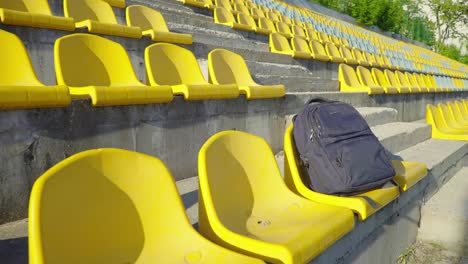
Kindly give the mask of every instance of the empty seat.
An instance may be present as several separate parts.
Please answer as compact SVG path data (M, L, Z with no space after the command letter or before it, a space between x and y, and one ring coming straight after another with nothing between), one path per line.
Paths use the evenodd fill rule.
M94 106L139 104L143 104L169 102L173 99L172 91L169 86L148 86L141 83L137 78L129 58L125 50L120 44L99 36L87 34L72 34L60 38L56 41L54 50L55 58L55 66L58 84L69 86L71 94L73 98L90 98Z
M214 11L214 22L218 24L221 24L226 25L232 28L247 31L255 31L253 30L255 29L248 25L238 23L233 15L230 11L226 9L221 7L217 7Z
M381 67L380 63L376 61L375 57L371 53L367 52L363 52L364 56L365 56L366 60L370 65L372 67Z
M239 14L242 13L250 15L250 13L248 9L245 5L237 3L235 3L234 6L234 10L238 12Z
M0 44L1 42L0 55L2 62L0 65L0 109L16 109L27 108L50 107L59 107L69 105L71 101L68 87L64 85L50 86L46 86L38 80L25 47L20 39L16 35L6 31L0 30Z
M120 8L125 8L126 6L126 0L103 0L105 1L111 5L112 6Z
M441 111L443 118L448 126L450 128L456 130L462 130L468 132L468 125L463 123L459 123L454 116L454 114L451 110L447 104L439 103L437 106L440 111Z
M330 59L330 58L326 52L325 48L323 46L320 42L313 40L312 39L309 43L309 46L312 53L312 58L317 60L324 61L329 61Z
M428 104L426 106L426 122L432 126L432 138L452 140L468 140L468 130L459 129L455 129L449 126L445 120L441 111L438 107Z
M376 68L372 68L372 75L374 79L375 83L384 88L385 92L389 94L396 94L399 92L398 91L397 87L392 86L388 81L384 73L380 70Z
M284 54L289 55L295 58L298 58L307 59L311 58L311 54L306 52L298 51L293 50L287 38L284 36L278 33L272 33L269 37L269 41L270 51L274 53Z
M381 87L372 86L370 87L365 85L359 82L358 78L356 73L352 67L345 64L339 64L339 71L338 75L340 86L340 91L345 92L366 92L370 95L375 94L382 94L386 91Z
M356 59L353 56L351 52L347 47L343 46L341 46L339 50L341 55L341 57L343 57L345 63L349 65L357 65L358 63Z
M252 78L246 63L241 56L233 52L223 49L215 49L209 53L208 58L209 79L210 79L212 83L220 85L235 84L238 86L241 94L245 94L247 99L255 99L270 98L283 97L285 94L285 89L284 85L258 85Z
M418 75L415 73L412 74L408 72L404 73L408 76L408 78L413 85L417 86L422 90L426 92L432 92L430 91L432 90L425 86L425 83L421 82L420 78L419 80L419 75Z
M401 93L410 93L410 91L409 87L406 87L401 84L393 72L387 69L385 69L384 72L385 77L387 81L387 83L389 83L391 87L393 87L397 88L398 92Z
M413 75L409 72L405 72L405 75L407 79L410 83L412 87L416 87L422 92L428 92L428 89L425 87L420 87L419 83L418 83Z
M148 7L139 5L133 5L126 8L126 18L128 26L138 27L141 28L143 35L148 36L154 41L159 41L175 43L186 44L192 44L192 35L170 32L168 28L165 20L163 16L157 11Z
M248 26L252 28L255 32L261 34L268 35L272 32L270 30L262 28L258 26L257 25L253 17L252 18L249 14L240 13L237 17L238 21L240 24Z
M397 91L393 89L389 90L377 83L373 77L371 72L366 68L362 66L358 66L356 70L356 73L358 77L359 82L365 86L370 87L376 87L376 89L384 89L386 93L397 93Z
M352 212L348 209L321 204L307 200L291 192L284 183L273 153L266 141L259 137L242 132L234 131L225 131L216 134L206 141L200 151L198 161L199 167L199 231L211 240L217 241L227 248L261 258L271 263L282 263L286 264L301 263L307 263L330 246L347 233L354 228L354 220Z
M172 87L172 90L175 95L183 95L186 100L222 99L235 98L239 96L239 90L236 84L225 84L221 85L208 83L205 79L202 73L195 57L191 51L172 44L161 43L157 43L146 48L145 53L145 60L148 79L151 85L168 85Z
M276 30L275 26L273 22L267 18L263 17L260 17L258 20L258 27L264 32L268 34L270 34L276 31Z
M323 32L318 32L318 36L320 41L323 45L325 45L330 42L331 42L330 38L329 38L328 34L327 34Z
M315 202L348 208L357 214L361 222L379 210L399 196L399 188L390 182L379 188L359 194L346 197L319 193L310 189L310 179L306 170L299 164L301 164L294 140L292 125L286 129L284 140L284 165L285 171L284 173L286 185L295 193L310 200ZM395 169L396 173L394 180L398 182L401 191L405 191L418 182L427 175L427 168L425 163L400 161L393 160L392 164Z
M391 68L390 64L385 61L383 57L385 56L379 56L381 55L374 54L374 56L376 60L380 65L381 69L382 68L390 69Z
M468 116L465 116L462 112L458 105L453 102L447 102L447 105L454 117L456 122L461 125L464 126L468 125Z
M75 31L75 24L73 18L68 18L56 16L53 16L47 0L2 0L0 3L0 22L4 24L33 27L54 29L70 31Z
M29 257L31 263L195 263L202 259L204 263L263 263L256 259L239 254L221 247L203 237L191 226L171 174L162 161L150 156L125 150L113 149L95 149L76 154L62 161L47 171L35 182L30 196L29 227Z
M327 53L329 57L332 62L341 63L345 61L343 57L341 57L341 55L337 47L332 43L326 43L325 48Z
M363 54L362 54L360 50L353 48L352 51L352 53L354 57L357 61L359 65L364 66L370 66L370 63L368 62L367 61Z
M259 9L254 7L250 9L250 12L253 18L257 20L261 18L265 18L266 17L265 14Z
M212 10L216 7L211 0L178 0L180 1L184 4L186 5L193 6L201 8L206 8Z
M271 11L267 11L269 12L265 12L267 18L268 18L274 22L279 22L281 21L279 15L278 16L275 12Z
M408 87L409 88L411 93L420 93L421 91L421 89L419 87L415 86L412 85L405 74L399 71L395 71L395 74L398 79L399 83L404 87Z
M304 30L301 26L295 25L294 25L291 27L292 31L294 37L298 37L302 38L307 39L307 38L306 34Z
M237 15L239 12L233 9L233 8L229 0L215 0L215 6L219 8L223 8L225 9L234 15Z
M426 81L424 77L424 75L415 73L412 74L416 77L415 78L420 85L420 87L425 87L427 88L429 92L436 92L436 88L431 85L433 84L429 83L426 83Z
M290 27L286 24L280 21L275 23L276 28L276 32L288 38L292 38L293 34Z
M306 30L306 35L308 40L310 41L314 40L320 42L320 38L319 38L317 33L314 29L308 28Z
M142 38L142 30L138 27L132 27L118 24L117 20L111 6L108 3L101 0L64 0L64 12L66 17L74 18L77 28L87 28L88 32L99 34L113 35L117 36L135 38Z

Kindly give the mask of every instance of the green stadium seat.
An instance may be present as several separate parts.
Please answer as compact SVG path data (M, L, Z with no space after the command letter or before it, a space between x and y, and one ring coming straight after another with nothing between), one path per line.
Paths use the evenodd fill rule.
M160 103L169 102L173 99L172 91L169 86L147 86L140 82L136 76L129 58L125 50L120 44L99 36L87 34L72 34L60 38L56 41L54 50L55 58L55 66L58 85L68 85L73 98L91 98L92 104L98 106L140 104Z
M75 24L77 28L86 28L90 33L110 35L133 38L142 38L142 30L138 27L132 27L118 24L117 20L111 6L106 2L102 0L64 0L63 4L65 16L74 19L76 23Z
M126 14L127 26L138 27L142 29L142 34L150 37L154 41L158 41L174 43L185 44L189 45L192 44L192 35L170 32L168 28L165 20L163 16L157 11L148 7L139 5L133 5L126 8Z
M0 30L0 40L1 46L0 53L3 63L0 64L0 109L18 109L48 107L61 107L69 105L71 101L68 87L64 85L47 86L40 82L37 77L33 67L29 56L23 43L16 35L6 31Z
M0 0L0 22L3 24L7 24L21 26L25 26L71 31L75 31L75 24L72 18L61 17L52 15L49 4L47 0L37 0L33 1L25 0Z
M157 43L150 46L145 49L145 60L148 79L151 85L171 86L174 95L183 95L186 100L224 99L237 98L239 95L239 90L236 84L225 84L221 85L208 83L205 79L202 73L198 63L192 52L176 45L165 43Z
M340 92L366 92L370 95L377 94L382 94L386 92L382 87L370 86L366 86L359 82L358 78L356 73L352 67L345 64L340 64L339 66L338 77L340 85Z
M307 200L295 194L287 188L283 180L273 153L266 141L256 136L242 132L234 131L225 131L216 134L206 141L200 151L198 160L199 178L199 229L202 234L211 240L216 241L227 248L260 258L270 263L307 263L353 229L354 224L353 212L347 209L318 203Z
M222 85L234 84L238 86L241 94L245 94L247 99L258 99L284 97L285 93L285 89L284 85L262 85L258 84L253 80L246 63L241 56L233 52L223 49L215 49L208 54L208 62L209 78L213 84Z
M47 171L35 182L31 192L29 218L29 258L31 263L161 263L201 263L229 263L258 264L262 261L233 252L215 244L200 235L190 224L172 176L167 167L159 159L147 155L120 149L95 149L76 154L62 161Z

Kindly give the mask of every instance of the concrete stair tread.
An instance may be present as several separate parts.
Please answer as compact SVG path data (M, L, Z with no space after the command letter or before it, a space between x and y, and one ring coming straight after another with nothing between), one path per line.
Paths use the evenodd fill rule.
M393 153L401 151L405 149L428 139L431 137L431 127L426 124L407 122L395 122L391 123L388 123L375 126L370 128L387 150Z

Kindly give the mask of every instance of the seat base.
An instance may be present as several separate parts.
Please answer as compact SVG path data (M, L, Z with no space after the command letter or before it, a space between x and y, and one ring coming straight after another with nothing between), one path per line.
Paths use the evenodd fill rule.
M392 164L396 172L396 176L393 179L399 184L400 190L404 192L414 185L427 175L427 165L421 162L416 162L402 161L392 160Z
M273 98L284 97L285 95L285 86L283 85L270 85L266 86L260 85L240 85L239 88L241 94L245 94L247 99L260 99Z
M196 100L219 99L228 99L237 98L239 95L239 90L237 85L224 85L204 84L188 85L183 84L179 85L172 85L172 90L174 95L183 95L185 100Z
M172 101L173 99L172 89L168 86L150 86L138 85L136 86L97 86L75 87L70 87L70 93L73 98L91 98L93 106L101 106L124 105L141 104L164 103Z
M32 27L54 29L58 30L73 31L75 30L75 24L73 19L64 17L53 16L41 14L36 14L30 13L7 9L0 8L0 23L21 26L28 26Z
M23 109L34 108L57 107L61 107L69 105L71 101L71 99L68 87L63 85L59 85L57 86L0 86L0 94L2 95L0 98L0 109Z
M133 38L138 38L138 39L142 37L142 30L138 27L134 27L117 24L103 23L97 21L91 20L85 20L76 23L76 28L87 28L88 32L97 34L101 34Z
M260 34L267 35L271 34L272 32L272 30L262 28L258 27L256 27L255 30L255 32Z
M151 30L147 30L143 31L143 35L145 35L150 36L153 41L161 42L165 42L190 45L192 44L192 35L190 34L186 34L170 32L165 32L159 31L155 32L154 30L150 29Z

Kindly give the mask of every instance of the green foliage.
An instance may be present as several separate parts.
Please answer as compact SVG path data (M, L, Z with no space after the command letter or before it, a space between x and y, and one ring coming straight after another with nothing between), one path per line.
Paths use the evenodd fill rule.
M396 33L400 33L403 24L405 13L403 9L401 8L401 4L400 0L382 0L379 10L379 13L377 17L376 25L382 30Z
M372 0L352 0L354 1L349 1L352 3L351 8L351 12L352 16L356 18L357 22L368 26L376 24L377 20L379 14L381 9L381 5L380 1Z
M455 60L460 61L461 56L460 49L458 49L455 45L451 44L449 45L445 45L441 43L438 43L438 47L439 53L447 57Z

